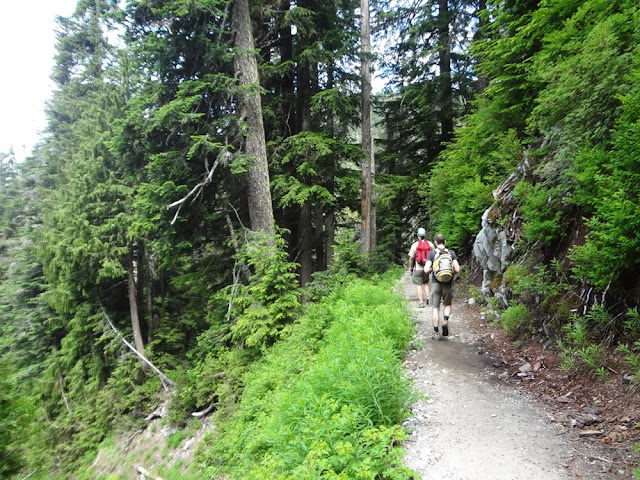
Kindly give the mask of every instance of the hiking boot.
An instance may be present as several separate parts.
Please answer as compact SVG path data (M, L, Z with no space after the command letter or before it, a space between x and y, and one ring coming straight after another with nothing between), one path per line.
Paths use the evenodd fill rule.
M444 337L448 336L448 325L444 324L446 325L442 325L442 336Z

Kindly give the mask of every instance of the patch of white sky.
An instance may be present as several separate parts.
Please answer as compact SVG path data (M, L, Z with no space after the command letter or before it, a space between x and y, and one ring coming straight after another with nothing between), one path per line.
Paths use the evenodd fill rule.
M54 61L56 41L56 16L70 16L75 10L76 0L41 0L21 1L3 0L0 21L0 153L8 153L12 149L18 162L30 154L46 125L45 106L50 97L54 87L50 77Z

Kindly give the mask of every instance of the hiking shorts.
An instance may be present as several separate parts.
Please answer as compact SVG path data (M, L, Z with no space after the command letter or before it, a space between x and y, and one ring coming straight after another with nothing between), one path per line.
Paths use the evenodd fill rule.
M418 270L414 268L414 270L412 274L412 283L416 285L423 285L427 283L428 283L428 276L424 274L424 269Z
M431 305L435 308L439 308L441 303L445 306L449 306L452 304L453 292L453 286L452 282L442 283L438 282L434 280L431 286Z

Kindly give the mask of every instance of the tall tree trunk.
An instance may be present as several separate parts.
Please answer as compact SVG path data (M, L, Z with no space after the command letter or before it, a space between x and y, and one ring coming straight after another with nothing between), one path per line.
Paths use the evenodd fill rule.
M251 227L253 231L262 231L272 238L275 234L275 223L273 213L263 119L257 62L254 51L255 46L252 30L248 0L234 0L232 16L232 28L235 33L234 44L239 51L234 58L234 67L241 89L239 96L239 109L240 119L247 122L248 128L248 134L245 141L245 151L251 158L248 168L248 199Z
M453 109L452 100L453 94L452 90L451 65L450 16L448 0L439 0L438 28L439 44L440 93L441 94L440 103L441 142L448 142L452 140L453 126Z
M295 103L294 76L294 71L292 67L281 77L281 88L283 100L284 126L284 136L285 138L295 134L297 124ZM293 58L293 38L290 25L285 25L279 32L281 63L291 62ZM290 0L283 0L282 8L286 15L290 8Z
M375 164L373 142L372 97L371 71L370 18L369 0L361 0L360 4L361 12L361 34L362 54L361 65L362 87L362 146L364 153L364 157L362 165L362 179L361 186L362 190L361 207L361 251L366 254L372 253L376 247L376 212L374 190Z
M334 255L335 227L335 213L336 207L329 203L326 207L326 214L324 218L324 234L323 238L325 242L324 249L325 259L324 264L326 268L333 265ZM334 88L335 65L332 59L327 66L327 91ZM327 187L331 195L335 198L335 163L331 167L328 173L327 183ZM328 128L330 137L334 139L336 134L335 129L334 115L332 113L328 120ZM334 162L338 160L334 158Z
M324 235L325 242L325 263L327 267L333 265L334 261L334 253L335 231L336 226L335 217L335 212L333 206L329 206L329 210L326 215L324 220L325 236Z
M313 267L312 250L313 246L312 223L312 208L311 203L308 199L302 206L300 216L300 254L299 258L300 268L300 283L303 287L312 280Z
M314 232L314 241L313 239L315 254L315 271L324 271L327 267L325 251L325 246L326 244L325 239L326 233L324 229L325 224L323 208L321 204L313 205L313 215L314 219L313 222L315 227Z
M313 256L312 211L311 200L307 199L301 207L299 213L298 243L299 247L298 263L300 264L300 284L303 286L312 279L311 275L313 272ZM311 107L310 102L312 94L312 76L311 67L309 61L299 61L298 66L297 75L298 79L297 84L297 133L311 130ZM308 0L300 0L298 4L304 8L313 8L309 4ZM307 43L312 43L312 39L306 37L302 41L305 43L299 47L304 49ZM310 183L308 178L300 178L305 185L309 185Z
M143 338L140 323L139 312L137 298L137 293L135 273L134 256L133 246L131 245L128 262L128 290L130 314L135 346L136 350L143 356L145 356Z
M153 340L154 332L158 326L156 324L153 309L153 270L152 261L150 257L149 250L147 243L145 241L144 248L144 263L146 268L145 270L146 274L144 278L146 284L144 291L146 306L147 330L147 343L149 343Z
M313 257L312 212L311 199L306 199L300 210L299 231L299 242L300 252L298 258L300 265L300 283L303 287L308 282L312 280L311 274L313 273ZM310 73L307 65L303 65L300 76L301 90L298 95L299 101L299 106L298 115L301 121L300 126L300 131L309 131L311 128L311 115L309 99L311 95L310 78ZM310 184L308 178L301 179L306 186Z
M483 30L487 23L486 17L482 15L478 15L486 10L486 0L479 0L478 4L478 8L476 12L476 16L478 19L478 27L475 34L474 41L479 40L483 38ZM482 93L486 89L488 85L488 81L487 77L483 75L479 75L477 84L478 86L478 93ZM477 58L480 63L482 62L482 58Z

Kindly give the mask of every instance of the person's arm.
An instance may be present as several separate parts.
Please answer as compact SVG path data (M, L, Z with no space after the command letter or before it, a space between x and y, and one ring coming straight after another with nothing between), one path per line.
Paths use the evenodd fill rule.
M455 273L459 273L461 268L457 259L454 259L452 263Z
M432 263L432 261L431 260L427 260L425 264L424 270L427 274L431 273Z
M415 260L417 247L415 243L411 246L409 253L410 267L410 273L414 273L413 272L415 265Z

